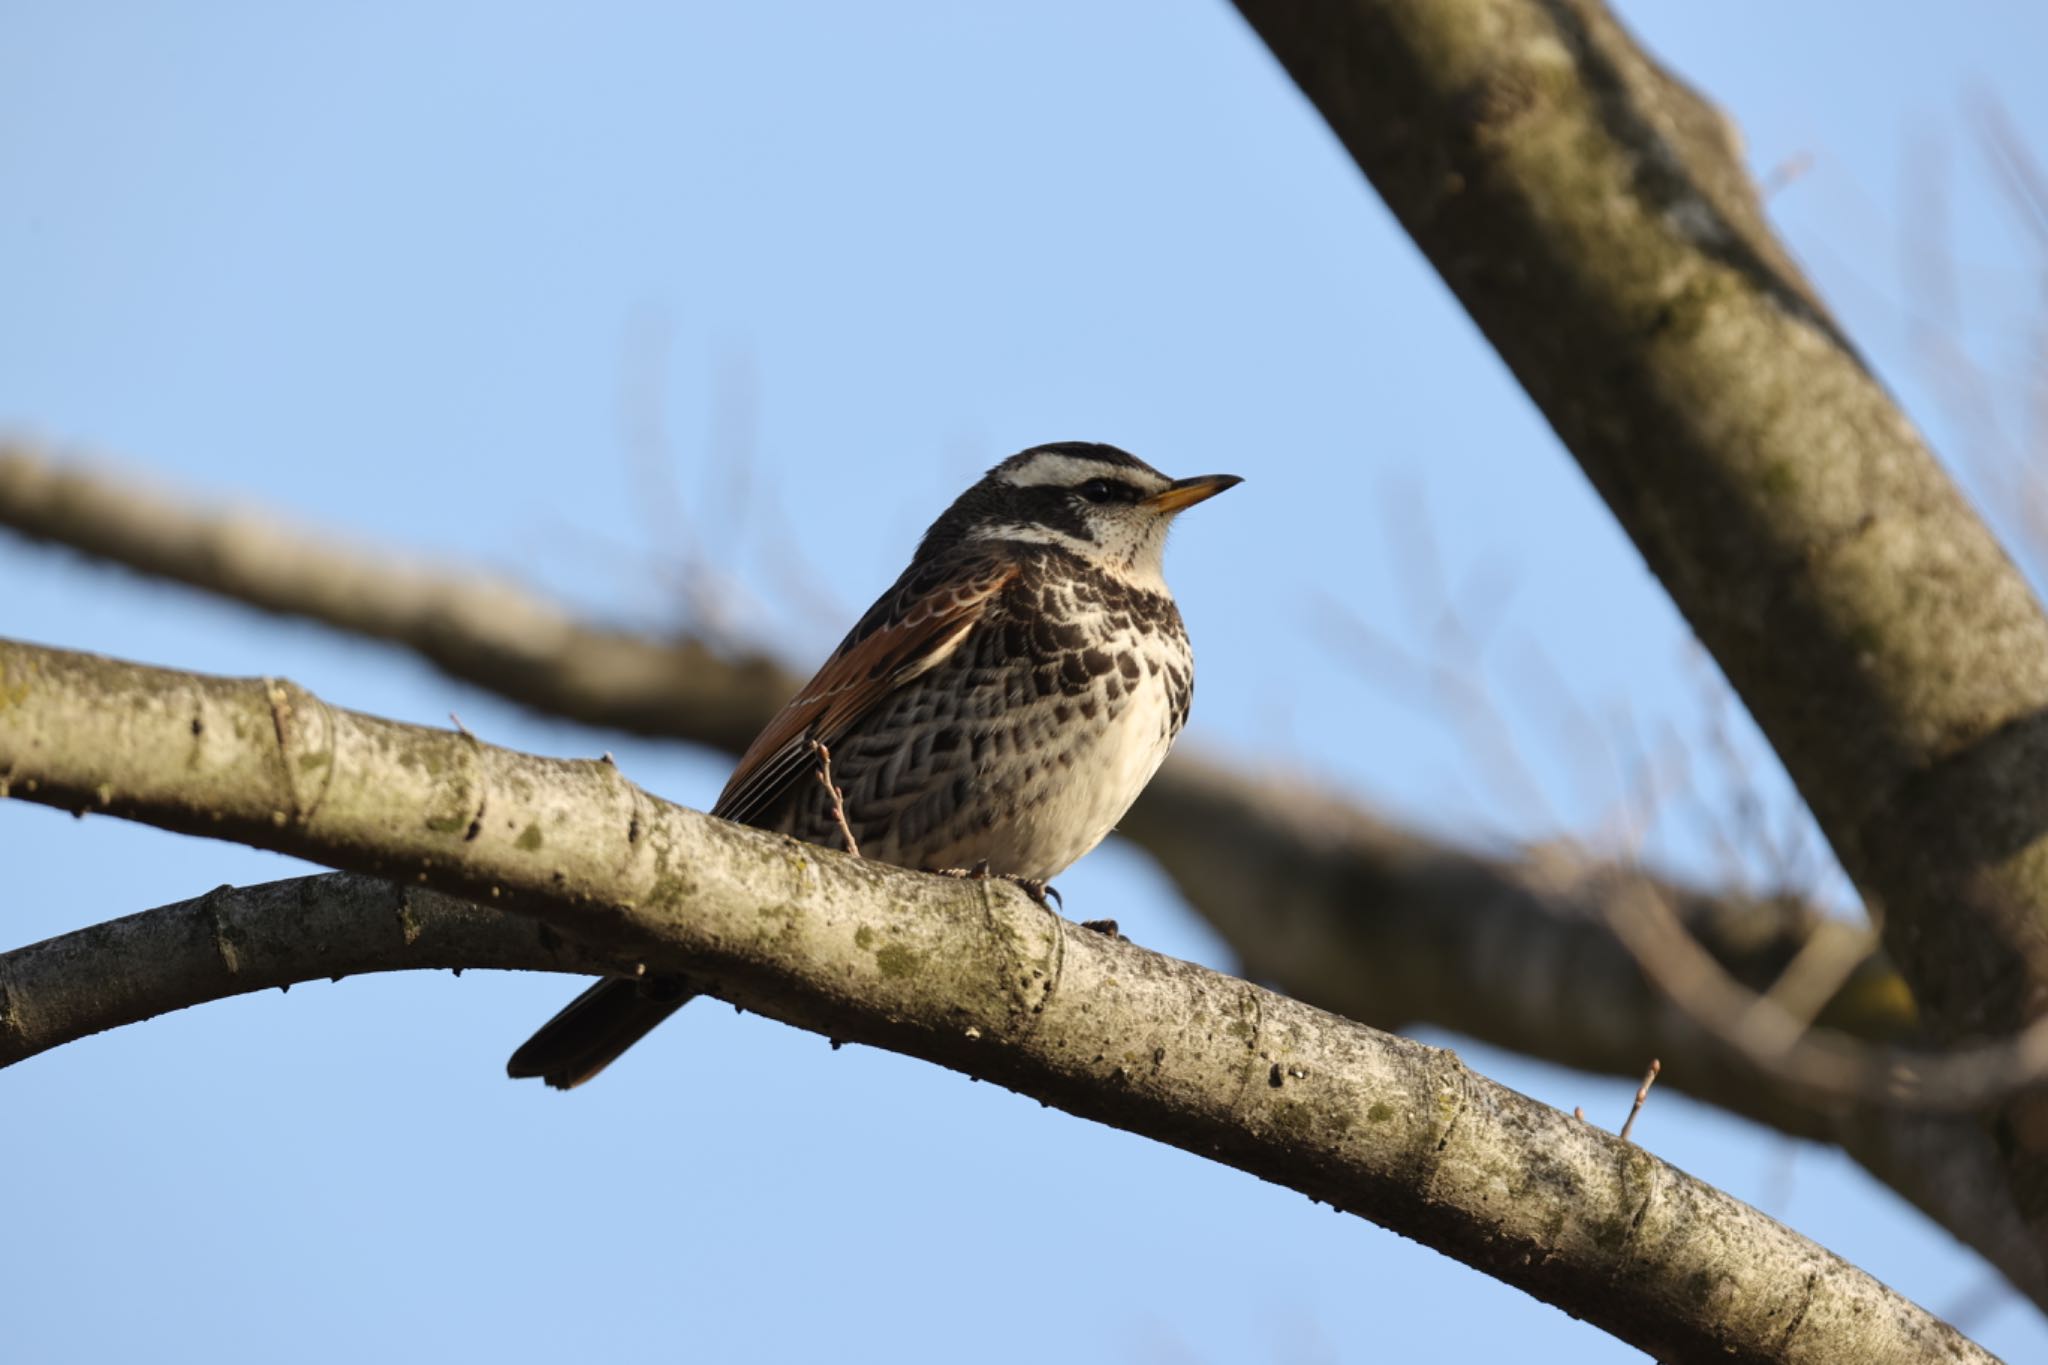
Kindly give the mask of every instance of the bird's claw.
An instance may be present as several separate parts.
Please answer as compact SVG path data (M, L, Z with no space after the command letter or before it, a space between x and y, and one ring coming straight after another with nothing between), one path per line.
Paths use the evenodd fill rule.
M1063 899L1055 887L1045 880L1022 878L1012 878L1011 880L1029 895L1040 905L1050 909L1055 903L1062 911L1064 907Z

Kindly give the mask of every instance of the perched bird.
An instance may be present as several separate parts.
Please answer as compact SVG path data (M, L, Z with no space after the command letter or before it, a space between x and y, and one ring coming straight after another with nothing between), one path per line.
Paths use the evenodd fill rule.
M711 811L714 815L836 848L851 834L862 856L912 868L996 875L1019 881L1042 899L1048 882L1103 840L1153 776L1187 718L1193 685L1192 656L1183 623L1162 576L1162 550L1174 515L1241 482L1228 474L1172 480L1112 445L1070 442L1035 447L1004 460L958 498L926 532L908 568L856 624L819 672L750 745ZM507 1072L567 1090L590 1079L690 998L686 987L607 978L581 994L513 1054ZM817 779L828 761L831 787Z

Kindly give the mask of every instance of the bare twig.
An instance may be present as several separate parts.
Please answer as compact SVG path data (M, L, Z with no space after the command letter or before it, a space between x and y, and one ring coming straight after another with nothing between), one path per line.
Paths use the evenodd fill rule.
M1772 167L1762 178L1759 187L1759 194L1767 200L1775 197L1811 171L1817 163L1812 151L1800 150L1785 158Z
M2026 138L2019 132L2002 102L1986 92L1975 101L1973 111L1980 139L2018 223L2044 250L2048 250L2048 179Z
M845 851L856 858L862 856L846 815L842 790L834 783L829 746L814 737L809 743L818 761L817 779L829 795L831 812L842 837Z
M701 637L721 647L734 637L734 617L752 605L740 585L721 567L733 560L709 542L709 528L716 527L735 536L744 523L744 504L736 504L699 524L678 480L678 458L670 437L666 391L666 373L674 335L673 321L664 310L650 307L632 321L625 339L620 392L621 431L644 541L658 572L664 603L680 605L684 622ZM706 472L731 467L731 457L747 453L722 450L714 437Z
M1636 1093L1629 1113L1618 1134L1619 1141L1626 1143L1630 1141L1633 1127L1647 1100L1649 1093L1661 1070L1661 1061L1653 1058Z

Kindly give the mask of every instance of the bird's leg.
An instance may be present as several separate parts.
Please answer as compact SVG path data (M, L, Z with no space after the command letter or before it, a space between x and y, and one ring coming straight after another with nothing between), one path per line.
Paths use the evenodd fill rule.
M1114 939L1119 939L1123 937L1120 933L1118 922L1113 919L1102 919L1081 922L1079 927L1103 934Z

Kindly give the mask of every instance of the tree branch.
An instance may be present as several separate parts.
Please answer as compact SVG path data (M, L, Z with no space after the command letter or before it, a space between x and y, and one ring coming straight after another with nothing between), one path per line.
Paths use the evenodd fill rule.
M607 763L548 760L333 708L286 682L215 680L0 642L0 771L15 795L71 810L94 809L430 885L527 915L619 952L653 948L711 994L804 1028L921 1057L1251 1172L1413 1236L1662 1356L1743 1360L1990 1359L1966 1339L1841 1260L1718 1191L1590 1127L1471 1074L1451 1054L1388 1036L1267 991L1069 924L1006 885L926 877L714 820L649 797Z
M1148 851L1256 974L1300 997L1387 1027L1428 1022L1565 1064L1633 1079L1652 1043L1671 1064L1668 1084L1798 1136L1831 1138L1835 1119L1725 1055L1707 1055L1650 988L1584 889L1603 884L1597 862L1561 877L1562 854L1488 859L1387 821L1337 793L1176 755L1118 829ZM0 526L245 603L406 646L457 679L569 720L740 751L800 682L759 654L734 661L693 640L659 641L572 620L558 607L505 582L404 561L390 552L349 546L270 513L222 514L17 444L0 443ZM1821 916L1793 899L1707 895L1667 886L1668 898L1697 937L1737 978L1762 989L1795 955ZM1881 955L1868 961L1831 1003L1822 1021L1875 1042L1917 1037L1912 998ZM602 641L597 668L585 657L591 641Z
M1794 1135L1833 1142L2004 1271L2022 1291L2048 1308L2048 1273L2010 1206L1991 1141L1966 1120L1819 1102L1760 1070L1666 1003L1611 932L1600 902L1622 871L1554 849L1503 859L1478 855L1390 822L1337 794L1180 755L1173 757L1119 829L1155 857L1191 904L1221 932L1250 975L1300 999L1392 1030L1427 1023L1562 1064L1632 1079L1653 1052L1667 1063L1663 1084ZM269 512L220 513L83 465L60 463L27 444L0 444L0 526L244 602L404 645L458 679L573 720L738 750L798 683L759 655L735 661L696 642L651 640L585 623L512 585L344 544ZM1805 945L1819 914L1790 898L1749 899L1661 888L1690 930L1736 979L1762 990ZM1863 964L1825 1010L1820 1022L1875 1042L1908 1042L1920 1036L1910 995L1882 956Z
M2048 1309L2048 1268L2008 1195L1995 1142L1972 1118L1825 1100L1790 1085L1699 1024L1650 982L1610 927L1609 900L1642 887L1647 876L1560 846L1497 859L1471 854L1382 820L1328 792L1247 777L1196 759L1177 758L1120 827L1159 859L1181 892L1229 944L1250 979L1273 982L1298 999L1395 1031L1422 1021L1568 1066L1624 1076L1655 1055L1665 1062L1661 1083L1798 1136L1836 1143L1869 1171L1994 1263L2021 1292ZM1726 971L1756 991L1774 982L1823 918L1791 898L1712 896L1652 879L1649 884ZM1920 1042L1906 990L1884 959L1861 963L1817 1022L1878 1044Z
M638 734L687 737L738 753L801 682L763 655L729 656L689 637L662 640L577 620L543 599L489 576L415 562L325 536L305 537L286 520L257 511L218 512L186 507L125 477L111 478L48 459L26 442L0 442L0 523L32 539L58 544L275 613L308 617L350 632L403 645L449 674L545 713Z
M0 1067L78 1039L213 1000L315 980L394 970L487 968L562 971L588 975L629 974L637 961L635 955L601 951L526 916L472 904L434 891L370 877L333 873L242 888L224 886L198 897L83 929L0 955Z
M2018 1033L2048 996L2048 627L2021 577L1825 310L1766 224L1724 117L1644 54L1596 0L1354 0L1342 6L1239 0L1238 4L1545 413L1758 720L1853 878L1885 907L1885 939L1939 1038ZM2007 1104L2000 1128L2009 1180L2038 1238L2048 1229L2048 1094L2033 1092Z

